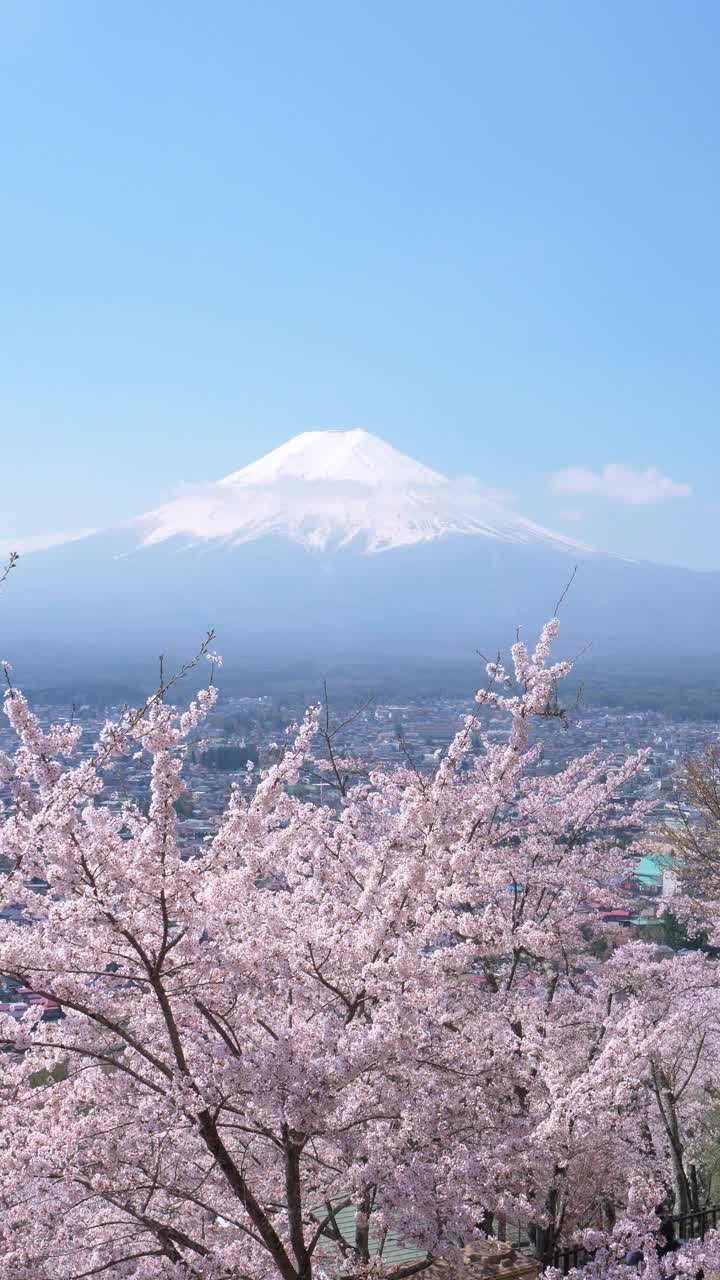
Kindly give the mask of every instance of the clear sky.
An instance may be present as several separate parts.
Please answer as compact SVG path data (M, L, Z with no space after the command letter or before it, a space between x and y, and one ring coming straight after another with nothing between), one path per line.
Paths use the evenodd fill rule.
M181 482L216 478L242 466L301 430L361 426L436 468L512 492L522 513L607 550L720 569L720 155L720 7L715 1L494 2L201 0L0 0L0 537L112 524L173 494Z

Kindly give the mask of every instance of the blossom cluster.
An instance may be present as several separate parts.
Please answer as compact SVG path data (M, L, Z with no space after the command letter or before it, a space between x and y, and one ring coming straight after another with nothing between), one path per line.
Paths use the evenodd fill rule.
M673 960L638 942L617 947L600 920L588 924L587 901L609 905L634 855L624 835L647 822L646 806L618 803L645 759L640 753L614 771L594 752L549 775L537 772L532 723L554 713L556 688L570 666L548 661L559 624L551 620L532 653L520 641L513 647L514 693L502 665L490 663L486 689L430 779L405 766L373 773L344 788L335 806L312 805L290 790L317 751L319 708L312 708L252 787L235 786L215 837L189 852L178 845L176 808L184 790L182 763L188 737L207 716L218 695L211 686L182 711L159 697L104 728L90 758L79 759L76 727L42 728L20 692L8 686L4 710L19 742L14 756L0 758L2 897L24 913L0 923L0 970L5 977L62 1005L61 1020L1 1018L0 1280L64 1280L97 1274L153 1280L309 1280L313 1274L402 1277L403 1267L384 1262L384 1242L403 1243L406 1258L451 1258L501 1216L522 1222L552 1246L642 1191L647 1203L695 1154L671 1149L666 1130L697 1131L718 1042L717 988L702 956ZM103 766L118 753L147 758L151 797L147 814L128 801L113 809L104 804ZM507 712L508 740L487 739L473 752L487 704Z

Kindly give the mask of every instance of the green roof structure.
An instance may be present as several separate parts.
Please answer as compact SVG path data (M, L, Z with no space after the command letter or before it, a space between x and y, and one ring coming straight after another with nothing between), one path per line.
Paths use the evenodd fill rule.
M404 1246L393 1233L389 1232L382 1238L371 1230L369 1240L369 1251L371 1256L380 1255L388 1268L418 1260L426 1256L417 1246ZM335 1220L341 1234L348 1243L354 1243L356 1206L350 1205L337 1210ZM313 1218L321 1220L325 1217L327 1209L319 1205L312 1213Z
M638 864L634 867L634 876L649 887L660 887L662 880L662 872L660 868L654 860L648 856L643 856Z
M643 856L635 867L634 876L648 887L661 888L662 882L663 870L672 868L674 860L670 855L657 853L652 856Z

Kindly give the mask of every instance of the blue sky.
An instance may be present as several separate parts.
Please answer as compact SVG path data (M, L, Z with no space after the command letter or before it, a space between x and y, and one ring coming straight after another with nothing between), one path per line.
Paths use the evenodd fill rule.
M720 569L717 423L720 398L720 184L717 141L720 10L716 3L608 0L598 3L404 3L228 2L0 0L0 416L2 484L0 536L20 536L113 523L173 494L182 481L211 479L238 468L301 430L363 426L431 466L513 492L522 513L608 550Z

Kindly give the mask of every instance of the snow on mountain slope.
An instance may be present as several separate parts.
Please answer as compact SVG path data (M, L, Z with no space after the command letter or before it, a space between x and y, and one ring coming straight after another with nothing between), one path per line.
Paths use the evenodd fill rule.
M320 550L351 545L369 554L429 541L448 534L487 537L515 543L541 543L568 550L588 550L579 544L516 515L471 483L454 481L420 464L364 430L304 432L256 462L215 483L195 488L138 519L143 529L142 546L149 546L180 536L195 544L219 540L235 546L272 534L283 535L309 549Z
M224 486L241 487L276 483L284 478L308 481L341 481L377 487L382 486L401 488L409 485L430 486L443 485L445 477L419 463L364 430L355 429L347 431L321 431L301 433L254 463L230 475L220 482Z

